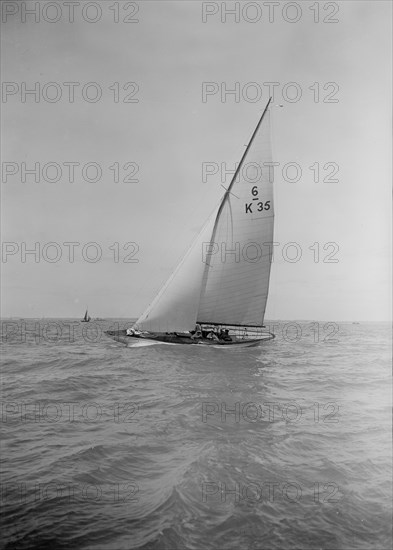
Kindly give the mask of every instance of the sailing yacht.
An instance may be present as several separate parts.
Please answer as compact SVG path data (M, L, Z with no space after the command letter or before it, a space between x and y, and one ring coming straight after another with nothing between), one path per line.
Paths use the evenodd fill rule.
M273 200L273 182L270 177L269 165L272 161L270 126L270 98L254 131L235 172L230 184L220 202L183 258L168 280L151 303L128 331L106 331L109 336L130 346L141 342L220 346L253 346L275 337L272 333L262 330L268 294L271 263L274 213Z
M88 309L87 308L84 316L84 318L80 321L83 322L90 322L91 318L88 313Z

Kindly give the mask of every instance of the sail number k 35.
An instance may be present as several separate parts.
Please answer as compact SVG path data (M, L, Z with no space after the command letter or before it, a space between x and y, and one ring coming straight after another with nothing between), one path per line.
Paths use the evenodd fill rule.
M252 197L253 195L252 201L260 201L255 203L254 202L246 203L245 204L245 213L253 213L253 206L255 206L254 211L262 212L264 210L269 210L270 208L270 200L268 201L263 202L259 200L258 194L259 194L257 186L254 186L251 191Z

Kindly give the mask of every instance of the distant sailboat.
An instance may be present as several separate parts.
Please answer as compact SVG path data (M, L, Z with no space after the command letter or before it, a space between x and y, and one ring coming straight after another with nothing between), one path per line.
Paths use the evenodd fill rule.
M88 313L88 309L87 308L84 316L84 317L81 322L90 322L91 318Z
M274 213L273 202L273 182L267 167L272 160L270 130L270 98L246 148L230 184L221 201L176 269L150 305L128 331L107 331L108 336L128 344L142 340L181 344L218 345L228 346L239 345L257 345L262 341L274 338L273 334L262 331L268 293L271 264Z

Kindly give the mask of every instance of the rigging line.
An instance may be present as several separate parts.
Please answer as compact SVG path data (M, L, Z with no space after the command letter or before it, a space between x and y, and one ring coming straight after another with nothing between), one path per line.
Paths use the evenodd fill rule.
M223 185L221 183L221 187L223 187L227 193L229 193L238 199L241 198L239 197L233 193L227 190L229 189L227 188ZM260 199L255 199L258 200Z

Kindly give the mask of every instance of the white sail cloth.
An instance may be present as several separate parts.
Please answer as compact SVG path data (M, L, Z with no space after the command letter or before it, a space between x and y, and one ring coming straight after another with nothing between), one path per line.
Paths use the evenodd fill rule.
M202 257L202 243L210 240L218 210L215 209L190 248L171 276L142 315L137 321L134 326L141 330L152 332L162 332L189 331L195 328L205 264Z

